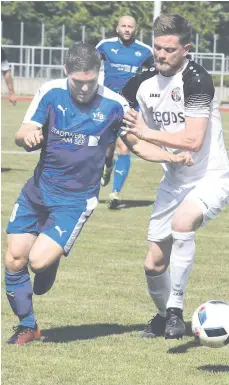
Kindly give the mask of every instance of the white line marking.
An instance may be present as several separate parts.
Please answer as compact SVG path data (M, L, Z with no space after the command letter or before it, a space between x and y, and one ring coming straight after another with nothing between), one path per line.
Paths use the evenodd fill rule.
M8 150L4 151L4 150L0 152L3 154L8 154L23 155L35 155L40 154L40 151L27 152L25 151L14 151Z

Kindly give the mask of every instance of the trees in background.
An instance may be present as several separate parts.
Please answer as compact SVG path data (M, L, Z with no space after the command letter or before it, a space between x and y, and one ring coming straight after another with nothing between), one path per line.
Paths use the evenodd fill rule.
M138 30L144 30L143 41L149 44L151 43L153 13L154 9L152 1L97 1L95 2L81 1L2 1L2 8L3 34L3 43L19 44L20 40L20 23L24 21L25 29L25 44L30 45L37 45L41 40L41 24L45 23L45 45L54 46L60 46L62 30L62 25L65 25L65 46L67 46L73 41L81 40L82 36L82 26L86 26L86 41L95 44L101 39L102 33L102 28L105 28L106 38L111 37L115 35L115 27L120 16L129 14L136 18L138 25ZM180 2L174 1L164 1L162 4L162 12L169 13L177 13L185 17L190 20L193 26L193 42L195 45L195 36L198 32L200 36L199 45L199 51L212 52L213 48L213 35L216 33L219 38L217 45L217 51L229 54L229 38L228 34L229 26L229 2L191 1Z

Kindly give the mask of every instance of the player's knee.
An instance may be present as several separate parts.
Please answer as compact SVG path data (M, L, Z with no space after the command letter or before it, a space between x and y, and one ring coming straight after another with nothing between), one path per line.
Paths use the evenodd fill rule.
M148 275L154 276L163 274L166 271L167 267L165 264L159 265L154 264L154 265L145 264L144 267L145 273Z
M172 231L177 232L189 232L193 230L193 224L192 222L188 217L184 215L185 216L174 217L171 222L171 227Z
M117 151L118 155L129 155L129 151L126 145L122 142L117 142Z
M40 253L31 252L29 256L29 261L30 267L33 273L39 273L45 270L47 266L46 265L45 261L41 257Z
M149 252L148 252L144 265L144 267L146 274L151 275L158 275L163 273L167 268L167 266L164 258L161 256L155 254L155 255Z
M27 258L22 252L18 246L12 244L8 247L5 259L5 266L7 270L11 272L15 272L19 271L23 269L27 263Z

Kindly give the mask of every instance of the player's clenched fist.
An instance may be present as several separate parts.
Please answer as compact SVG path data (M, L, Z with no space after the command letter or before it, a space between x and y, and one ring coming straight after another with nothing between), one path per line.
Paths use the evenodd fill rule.
M178 163L187 165L188 166L192 166L194 163L193 159L190 153L188 152L183 152L175 155L175 159L173 161L174 163Z
M27 147L32 148L41 143L44 139L41 129L37 129L39 130L34 130L27 133L27 134L24 138L24 142Z

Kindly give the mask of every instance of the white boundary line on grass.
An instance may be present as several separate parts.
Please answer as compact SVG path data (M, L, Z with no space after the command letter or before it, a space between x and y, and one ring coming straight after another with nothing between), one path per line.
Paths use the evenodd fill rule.
M8 154L23 155L35 155L40 154L40 151L27 152L25 151L19 151L5 150L7 151L2 150L1 153L4 154Z
M2 149L1 154L7 154L11 155L9 154L16 155L39 155L40 153L40 151L35 151L29 152L23 151L25 152L21 151L15 151L7 150L3 150ZM142 159L138 157L139 158L132 158L132 160L137 161L143 161L143 159ZM229 154L229 150L227 150L227 154Z

